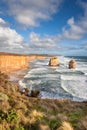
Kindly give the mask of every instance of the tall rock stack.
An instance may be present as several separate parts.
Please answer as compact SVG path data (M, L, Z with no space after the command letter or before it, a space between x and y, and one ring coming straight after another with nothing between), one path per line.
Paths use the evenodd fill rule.
M49 62L49 66L59 66L59 59L56 57L52 57Z
M75 60L71 60L69 63L69 69L73 69L71 68L75 69L77 65Z

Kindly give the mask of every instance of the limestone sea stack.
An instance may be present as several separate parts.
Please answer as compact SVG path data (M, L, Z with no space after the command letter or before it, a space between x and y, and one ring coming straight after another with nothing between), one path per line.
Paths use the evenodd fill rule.
M56 57L52 57L49 62L49 66L59 66L59 59Z
M71 68L75 69L77 65L75 60L74 59L70 61L69 64L69 69L73 69Z

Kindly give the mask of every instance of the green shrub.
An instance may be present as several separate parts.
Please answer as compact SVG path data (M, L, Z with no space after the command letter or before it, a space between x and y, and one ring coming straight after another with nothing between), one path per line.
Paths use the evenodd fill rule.
M14 129L15 130L26 130L21 126L19 126Z
M73 111L68 114L69 120L69 122L73 125L71 126L76 127L79 121L83 116L83 115L82 111Z
M6 120L8 122L18 122L18 117L19 117L17 113L13 110L9 110L8 113L4 113L3 111L0 111L0 119L2 120Z
M17 122L19 116L18 115L14 110L9 110L7 114L7 116L6 120L9 122Z

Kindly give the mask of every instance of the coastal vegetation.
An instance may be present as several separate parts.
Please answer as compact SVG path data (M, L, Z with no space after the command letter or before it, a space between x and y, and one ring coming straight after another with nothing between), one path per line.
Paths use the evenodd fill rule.
M0 130L87 130L87 102L75 102L68 100L61 100L45 99L35 98L29 97L24 94L19 92L19 88L17 84L14 84L8 80L8 76L2 73L0 73Z

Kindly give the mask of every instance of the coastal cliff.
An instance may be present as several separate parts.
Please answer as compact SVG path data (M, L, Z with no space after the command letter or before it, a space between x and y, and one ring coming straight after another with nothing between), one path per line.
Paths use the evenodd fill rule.
M5 74L0 72L0 118L0 130L46 130L86 130L87 128L87 101L82 102L78 102L67 100L69 99L62 100L64 99L59 100L55 99L47 99L35 98L34 96L30 97L26 95L26 93L21 92L20 93L18 84L13 83L15 82L9 81L9 77ZM31 60L42 59L46 57L47 56L39 55L25 55L7 54L2 54L4 53L0 54L0 70L6 73L14 71L18 69L29 67L29 63ZM25 92L27 92L28 89L27 88Z
M42 59L46 57L42 55L24 55L14 54L4 53L0 53L0 71L6 73L7 73L21 69L28 68L29 66L29 62L33 60L40 59Z

